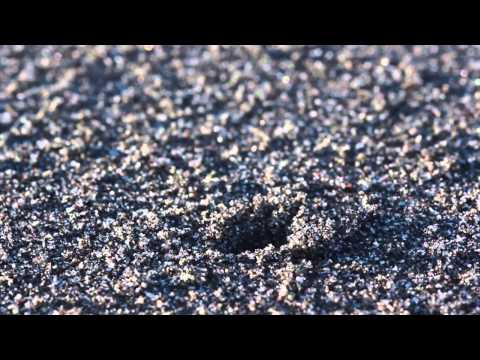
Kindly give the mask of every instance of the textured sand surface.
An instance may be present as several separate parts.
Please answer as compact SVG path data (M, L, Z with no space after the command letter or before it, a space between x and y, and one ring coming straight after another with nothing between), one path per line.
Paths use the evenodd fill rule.
M480 46L156 46L0 46L0 314L382 314L479 313L480 199Z

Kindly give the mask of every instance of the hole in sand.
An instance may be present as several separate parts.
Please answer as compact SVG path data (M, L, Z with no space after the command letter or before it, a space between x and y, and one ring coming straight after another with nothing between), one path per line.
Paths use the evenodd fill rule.
M287 242L287 238L289 221L281 218L274 215L275 207L269 204L265 204L254 210L250 207L230 218L225 221L222 228L221 238L216 243L217 248L226 253L231 253L238 254L247 251L252 251L264 248L271 244L275 247L279 247Z

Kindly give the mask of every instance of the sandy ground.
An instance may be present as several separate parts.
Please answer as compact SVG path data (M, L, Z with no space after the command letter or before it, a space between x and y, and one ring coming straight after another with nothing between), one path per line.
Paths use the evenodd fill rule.
M0 314L430 314L479 313L480 199L480 47L471 46L0 46Z

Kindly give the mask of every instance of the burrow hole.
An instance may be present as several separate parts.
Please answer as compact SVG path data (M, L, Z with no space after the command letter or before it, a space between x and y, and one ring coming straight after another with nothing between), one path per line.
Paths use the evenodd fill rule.
M287 243L288 232L292 217L287 214L279 216L275 214L275 207L270 204L263 204L257 209L249 207L238 213L230 218L226 219L222 227L219 241L216 241L216 247L221 251L227 253L239 254L248 251L254 251L258 249L262 249L270 245L270 244L277 248Z

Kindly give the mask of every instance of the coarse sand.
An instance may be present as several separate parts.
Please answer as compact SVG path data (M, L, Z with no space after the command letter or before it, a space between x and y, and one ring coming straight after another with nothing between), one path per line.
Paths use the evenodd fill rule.
M480 46L136 46L0 46L0 314L480 314L480 117Z

